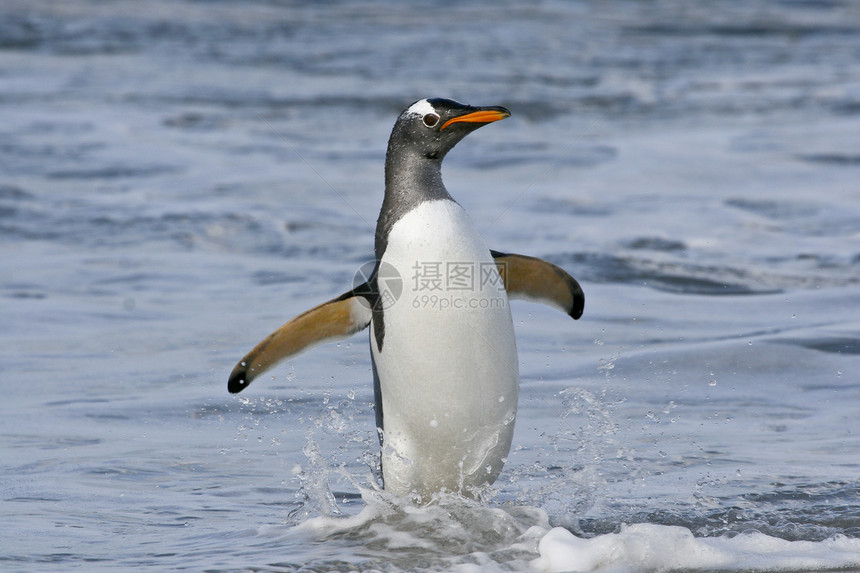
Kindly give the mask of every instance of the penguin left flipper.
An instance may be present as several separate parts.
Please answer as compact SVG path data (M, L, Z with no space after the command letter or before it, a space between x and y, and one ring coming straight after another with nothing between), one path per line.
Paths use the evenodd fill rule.
M517 254L503 253L491 250L509 298L519 298L547 304L561 309L575 320L582 316L584 307L584 293L577 281L563 269L549 262L536 258Z
M228 380L228 392L238 393L248 386L255 378L282 360L300 353L318 344L347 337L367 327L372 317L372 304L369 287L366 283L336 298L315 307L295 317L263 340L246 355L234 368Z

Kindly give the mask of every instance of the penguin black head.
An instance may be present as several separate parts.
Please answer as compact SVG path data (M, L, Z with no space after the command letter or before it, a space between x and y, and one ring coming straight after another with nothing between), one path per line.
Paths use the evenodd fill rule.
M510 113L506 108L498 106L479 107L469 106L452 100L440 98L431 98L417 101L401 113L393 129L389 143L389 153L413 151L429 159L440 159L467 135L483 125L509 117Z

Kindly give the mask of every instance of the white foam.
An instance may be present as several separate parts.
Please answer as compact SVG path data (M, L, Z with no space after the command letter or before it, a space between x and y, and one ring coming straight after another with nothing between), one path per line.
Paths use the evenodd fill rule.
M748 570L781 571L816 570L860 566L860 540L839 535L820 542L783 540L757 532L745 533L733 537L695 538L689 528L648 524L622 526L619 533L607 534L588 539L578 538L563 528L553 528L539 542L540 557L532 561L531 565L535 570L543 572L577 571L585 572L617 573L676 570L710 570L717 569L729 571Z
M860 570L860 539L836 535L822 541L789 541L753 531L732 536L696 537L689 528L645 523L621 526L619 532L583 539L560 527L551 528L547 514L542 509L528 506L490 507L452 495L442 495L434 504L415 507L408 499L383 491L360 489L366 505L356 516L323 516L307 520L288 531L287 537L300 542L332 540L357 535L376 544L377 548L391 556L391 571L409 571L415 555L437 556L458 573L509 571L551 572L642 573L670 571L768 571L784 573L835 570ZM266 535L261 528L260 536L276 537L284 531L278 528Z

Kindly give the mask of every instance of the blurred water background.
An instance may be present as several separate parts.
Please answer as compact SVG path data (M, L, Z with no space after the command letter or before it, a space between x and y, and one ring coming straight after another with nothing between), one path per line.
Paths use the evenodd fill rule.
M849 0L488 2L64 1L5 0L0 10L0 357L5 367L0 404L0 568L15 571L51 570L338 571L361 570L820 570L860 568L860 5ZM228 371L252 345L293 315L348 289L355 271L371 257L387 136L399 111L431 95L510 108L512 117L470 136L445 160L445 181L494 249L544 257L579 278L586 292L585 316L576 323L550 308L514 303L523 384L514 447L500 479L482 504L446 503L419 511L372 489L376 444L367 335L316 349L282 366L237 397L226 394Z

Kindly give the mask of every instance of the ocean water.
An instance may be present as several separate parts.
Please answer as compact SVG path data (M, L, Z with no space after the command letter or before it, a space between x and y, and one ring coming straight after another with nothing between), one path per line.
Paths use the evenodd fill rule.
M851 0L552 2L289 2L4 0L0 12L0 354L4 368L0 414L0 570L305 571L860 571L860 12ZM382 167L388 133L401 108L430 95L510 108L512 117L471 135L445 159L445 182L494 249L544 257L576 275L586 292L585 316L577 323L550 308L513 302L522 381L514 448L500 478L480 503L448 498L418 508L375 488L376 441L366 332L290 360L235 397L226 392L227 375L246 350L289 318L350 288L354 273L372 257L373 230L382 196Z

